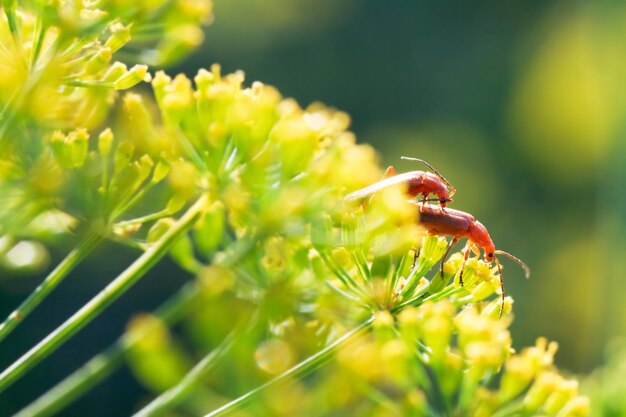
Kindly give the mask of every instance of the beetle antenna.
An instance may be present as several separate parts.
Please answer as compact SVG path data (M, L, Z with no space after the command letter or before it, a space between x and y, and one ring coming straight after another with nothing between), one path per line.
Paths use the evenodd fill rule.
M427 199L421 199L418 201L419 203L432 202L437 202L441 201L437 198L431 198ZM410 199L406 202L415 203L415 201L414 199ZM447 202L451 202L455 200L452 199L448 199Z
M450 191L450 196L453 196L456 192L456 190L448 180L440 173L429 163L424 160L418 158L403 156L401 156L401 159L406 160L408 160L420 162L427 166L431 170L449 187Z
M524 271L525 273L525 277L528 279L530 276L530 270L528 266L522 261L518 258L512 255L511 254L501 250L497 250L496 249L495 254L500 254L505 256L516 262Z
M494 258L497 267L500 281L501 295L501 303L499 315L499 318L502 318L503 313L504 309L505 298L504 285L501 266L497 258Z

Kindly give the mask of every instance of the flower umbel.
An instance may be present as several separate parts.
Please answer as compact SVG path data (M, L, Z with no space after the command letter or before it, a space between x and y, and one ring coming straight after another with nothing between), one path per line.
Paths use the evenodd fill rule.
M190 281L152 314L138 314L115 344L17 415L47 415L58 412L124 362L155 398L138 408L137 417L173 410L199 415L218 416L247 405L250 415L499 416L540 415L562 417L584 416L589 405L577 393L577 381L562 378L552 363L557 345L539 338L535 346L514 352L508 327L512 319L512 298L501 299L498 272L476 257L466 260L462 286L459 277L464 255L455 252L439 267L448 244L444 237L428 235L419 225L418 213L402 187L388 187L362 201L345 201L345 195L378 181L382 175L374 149L357 143L346 114L318 103L304 107L261 82L246 83L243 71L223 75L218 64L199 71L193 80L159 71L152 77L146 64L164 65L181 59L203 40L200 26L211 21L212 3L202 0L148 1L3 1L0 29L0 145L0 267L22 270L48 259L41 241L47 236L76 235L83 239L0 326L0 342L103 240L114 241L140 253L132 263L53 332L0 373L0 393L88 324L169 254ZM151 81L152 93L127 90Z

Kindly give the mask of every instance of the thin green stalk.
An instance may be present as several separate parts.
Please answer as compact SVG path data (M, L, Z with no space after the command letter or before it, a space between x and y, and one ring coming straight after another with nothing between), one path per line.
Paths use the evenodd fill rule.
M48 29L46 25L42 16L38 15L36 19L34 31L35 35L34 37L33 48L31 56L30 68L34 69L37 63L43 44L44 39Z
M65 322L0 374L0 392L7 388L41 360L53 352L72 336L86 325L102 311L123 294L159 261L182 234L186 232L198 219L201 211L206 205L207 195L203 195L164 235L113 281Z
M245 333L255 326L258 317L253 317L247 326L240 326L234 330L213 350L207 355L190 370L178 384L160 395L143 408L133 415L133 417L146 417L155 415L168 409L184 400L198 385L209 372L214 369L218 362L225 354L229 352L241 335Z
M107 377L122 364L123 355L141 339L142 333L137 331L136 336L132 338L127 335L122 336L111 346L106 350L93 358L83 366L18 413L15 417L48 417L55 414L79 398ZM192 304L198 299L200 289L194 280L186 285L153 313L168 325L172 325L182 319ZM234 264L247 254L253 246L254 238L248 238L238 242L233 251L226 256L220 263L224 265L230 265Z
M387 394L371 385L370 383L364 380L358 380L355 385L363 394L373 402L388 410L394 415L401 415L402 411L399 405L390 398Z
M145 336L144 332L140 331L125 334L106 350L91 359L83 366L15 415L15 417L49 417L54 415L82 396L111 374L122 364L126 352L133 347ZM153 313L166 324L170 325L180 320L188 311L190 306L198 299L199 293L197 285L194 280L186 285Z
M102 241L102 236L96 232L91 232L85 238L76 248L69 253L66 257L22 303L8 316L0 326L0 342L33 310L51 293L74 268Z
M524 405L522 400L517 400L498 410L493 416L494 417L520 416L526 416L532 414L528 412L524 412Z
M15 6L5 7L5 13L10 31L14 38L17 43L21 44L20 34L19 27L15 10Z
M206 172L208 169L206 164L204 160L198 152L185 133L181 129L179 125L175 130L176 136L183 149L187 154L191 160L201 172Z
M395 292L397 287L397 284L405 267L407 258L408 258L408 255L405 255L400 258L400 260L395 264L395 268L392 275L389 286L391 292Z
M172 214L172 212L166 209L147 215L140 217L128 220L118 222L115 226L120 227L124 227L130 225L150 222L167 216Z
M359 295L363 296L367 295L365 293L359 285L352 277L351 275L344 270L341 266L337 265L330 254L326 254L323 250L318 250L319 255L322 260L335 276L337 276L344 285Z
M286 380L292 377L303 376L330 360L332 354L346 343L369 327L375 318L372 317L367 320L332 343L323 349L279 375L254 389L237 398L206 415L205 417L214 417L227 414L234 411L246 403L259 393L270 387Z
M150 177L143 182L143 183L139 185L139 190L134 192L129 195L122 198L122 202L114 209L111 215L111 219L115 220L121 215L129 210L136 204L141 201L147 192L152 188L154 184Z

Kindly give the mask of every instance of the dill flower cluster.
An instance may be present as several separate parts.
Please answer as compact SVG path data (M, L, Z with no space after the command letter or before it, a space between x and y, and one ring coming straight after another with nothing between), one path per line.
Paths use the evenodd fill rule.
M113 1L3 1L0 22L0 182L0 234L7 248L0 253L4 253L25 242L32 245L49 236L59 236L76 227L76 218L93 217L111 215L92 206L104 206L99 200L114 197L106 192L114 175L119 174L126 162L135 164L134 177L145 175L147 165L156 163L133 151L133 145L120 140L115 153L117 166L108 160L114 142L110 130L101 127L108 120L120 90L126 90L151 78L146 63L163 65L181 59L199 45L202 38L201 24L209 23L212 17L212 3L207 0L145 2ZM46 256L32 257L32 267L37 267L37 260ZM128 61L143 62L129 68ZM93 186L94 177L99 177L100 185ZM2 264L11 266L6 258Z
M499 279L489 265L475 258L466 262L462 286L459 281L462 254L455 254L439 269L448 242L441 236L427 236L419 225L419 216L400 185L382 190L364 201L344 201L346 194L378 181L382 175L374 149L357 143L346 114L318 103L304 107L258 81L246 86L243 72L222 75L219 65L200 70L192 80L184 75L149 74L147 65L171 64L190 52L202 40L201 25L211 21L211 3L203 0L150 1L3 1L0 23L0 64L7 72L0 82L0 256L15 258L14 248L53 230L55 235L74 233L84 238L39 286L0 326L0 342L103 240L112 240L139 251L137 258L104 289L34 347L0 373L0 394L94 319L167 255L194 278L154 312L137 314L118 341L19 412L18 416L51 415L61 410L125 363L152 396L136 407L136 417L168 411L215 417L237 409L241 415L478 416L585 416L588 401L578 395L576 382L562 378L552 366L556 345L540 338L535 346L514 353L509 332L512 299L501 301ZM128 90L143 82L151 82L152 93ZM131 68L117 60L142 62Z

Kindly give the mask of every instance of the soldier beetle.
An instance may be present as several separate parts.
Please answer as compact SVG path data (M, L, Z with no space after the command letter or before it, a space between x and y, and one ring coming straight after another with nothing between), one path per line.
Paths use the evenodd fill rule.
M435 206L421 202L415 204L419 207L420 219L420 225L424 226L431 235L447 235L453 237L441 260L441 275L443 279L443 268L445 260L451 249L460 240L464 238L468 239L464 252L464 257L458 281L463 285L462 277L465 265L469 257L470 250L478 256L480 255L479 248L484 250L484 258L487 263L495 262L497 267L500 281L502 304L500 314L501 316L504 303L504 286L501 266L496 255L503 255L513 260L524 270L527 279L530 275L530 270L526 264L516 257L504 251L497 250L485 226L468 213L462 211L450 209L443 210Z
M455 194L456 190L432 165L425 161L417 158L405 157L403 155L402 159L420 162L429 167L434 172L416 171L412 171L396 175L395 170L392 166L388 167L385 173L386 178L369 186L353 192L344 197L347 201L364 199L368 197L384 188L403 183L407 185L407 193L412 197L422 196L422 201L425 202L430 194L437 194L439 204L443 208L451 201L451 197Z

